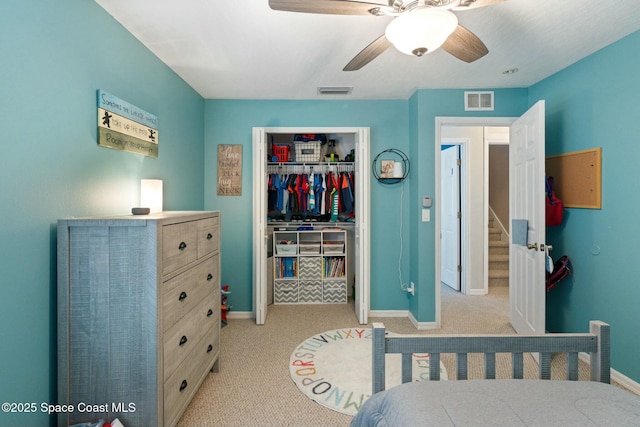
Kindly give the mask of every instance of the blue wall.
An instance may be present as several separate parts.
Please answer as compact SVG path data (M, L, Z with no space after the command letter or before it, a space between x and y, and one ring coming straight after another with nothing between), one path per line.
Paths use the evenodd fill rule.
M637 330L640 323L640 286L637 281L640 276L637 243L640 239L636 208L640 209L640 199L636 190L640 177L640 104L638 100L640 93L640 57L636 53L640 47L640 31L629 36L530 88L529 92L530 104L539 99L546 99L546 147L548 155L602 147L602 209L566 209L563 226L547 228L547 241L554 246L553 254L558 257L566 253L571 260L573 274L562 282L547 295L547 328L551 331L584 331L589 319L599 319L612 325L612 367L635 380L640 382L640 335Z
M225 249L222 256L222 282L231 286L233 311L252 311L252 189L253 185L252 160L252 127L370 127L371 157L388 148L396 148L408 153L409 141L409 103L405 100L340 101L255 101L207 100L205 104L205 209L220 209L223 217L222 244ZM403 281L407 282L408 256L408 213L407 180L404 189L403 208L399 207L401 194L399 186L384 186L372 178L370 203L371 212L371 247L371 310L408 310L408 298L406 292L401 292L398 274L398 254L400 247L400 214L403 219ZM217 165L217 144L243 144L243 188L241 197L216 196Z
M166 209L203 209L204 163L202 159L204 126L203 122L204 100L152 54L93 1L81 0L51 1L2 0L0 7L0 219L0 343L0 402L54 403L56 396L56 220L62 217L107 214L127 214L139 201L139 179L144 178L164 178ZM97 89L103 89L159 117L159 159L154 159L97 146ZM45 414L8 414L0 411L0 426L42 426L50 422Z
M0 6L0 120L2 140L0 147L0 269L2 273L0 307L0 402L54 402L56 382L55 227L58 217L127 213L138 201L139 178L164 178L166 210L220 209L223 216L223 282L232 286L234 310L251 310L251 194L252 188L251 127L358 126L371 127L371 156L387 148L398 148L408 153L412 163L411 175L404 185L402 209L398 208L400 188L382 186L373 179L371 199L372 259L371 310L410 310L419 322L431 322L435 316L434 222L420 223L420 196L434 194L435 116L464 116L462 90L420 90L407 100L337 101L260 101L204 100L92 1L3 0ZM634 220L638 202L632 190L637 179L640 126L638 102L640 61L637 55L640 33L636 33L528 89L496 90L496 116L517 116L540 98L547 101L547 153L551 154L603 146L603 210L568 209L565 224L548 232L556 254L567 253L573 261L574 275L548 295L548 328L555 331L584 331L588 320L596 317L613 324L613 367L639 382L640 339L634 327L640 322L640 291L634 280L639 274L633 245L640 232ZM160 117L160 155L158 160L96 146L96 91L100 88ZM216 144L243 144L244 178L242 197L216 196ZM44 414L0 414L0 426L45 425L50 421ZM410 299L400 289L397 270L400 238L399 217L403 215L403 280L416 282L416 297Z

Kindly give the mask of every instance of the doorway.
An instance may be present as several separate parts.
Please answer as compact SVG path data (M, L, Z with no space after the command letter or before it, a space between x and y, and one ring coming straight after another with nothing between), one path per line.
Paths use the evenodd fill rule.
M354 281L354 297L355 314L360 324L368 323L369 305L370 263L370 200L370 176L368 172L370 159L370 147L369 128L332 128L328 127L312 128L253 128L253 298L254 314L257 324L264 324L267 318L269 287L268 272L269 268L268 249L269 236L268 232L267 161L269 150L270 136L276 135L317 134L335 135L338 139L345 138L353 143L355 186L355 217L352 225L353 233L353 255L355 267L353 271ZM306 162L307 167L318 162Z
M489 165L485 152L487 146L485 140L496 139L495 135L485 139L485 129L500 127L505 129L508 138L508 128L515 118L478 118L456 117L438 117L436 121L436 179L436 200L442 204L443 199L442 178L442 151L445 146L454 144L459 145L461 151L460 192L461 231L460 236L460 292L466 295L486 295L488 291L488 256L486 256L488 244L488 194L483 190L487 187ZM441 237L436 242L436 283L441 284L443 275L442 268L444 254ZM436 319L441 320L441 288L436 286ZM436 217L436 236L443 236L442 214Z
M440 155L443 133L447 127L464 126L504 126L509 127L510 148L509 153L509 205L510 219L518 218L527 222L527 245L510 242L509 247L510 266L509 277L510 322L518 333L532 332L543 333L545 320L544 267L545 228L544 217L544 186L537 183L544 183L545 125L545 101L539 101L520 117L512 118L489 118L437 117L435 130L436 202L441 201L440 174ZM435 226L436 268L435 283L440 283L441 276L440 265L441 250L440 243L441 221L438 215ZM436 285L436 322L441 325L441 287ZM483 223L482 228L487 229L486 214L482 209L478 216ZM467 186L467 194L472 193L471 188ZM484 250L479 250L480 255L484 258ZM473 213L470 209L468 217L472 217Z

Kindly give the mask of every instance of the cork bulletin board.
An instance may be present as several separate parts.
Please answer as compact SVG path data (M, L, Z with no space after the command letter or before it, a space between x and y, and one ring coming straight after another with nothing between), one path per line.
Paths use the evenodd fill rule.
M578 208L601 209L601 180L602 158L602 147L597 148L563 154L546 157L546 175L554 177L554 187L557 197L561 200L566 208Z

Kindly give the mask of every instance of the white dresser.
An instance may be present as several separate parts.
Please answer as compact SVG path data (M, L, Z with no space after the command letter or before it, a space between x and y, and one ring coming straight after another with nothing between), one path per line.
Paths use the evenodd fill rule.
M73 405L73 410L59 414L58 424L63 426L88 421L120 419L126 427L174 426L209 372L218 370L220 350L220 217L218 212L165 212L142 216L102 217L67 219L58 221L58 404Z

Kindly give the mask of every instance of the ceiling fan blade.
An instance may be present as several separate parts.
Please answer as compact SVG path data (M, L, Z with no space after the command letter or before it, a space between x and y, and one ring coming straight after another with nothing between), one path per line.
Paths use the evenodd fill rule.
M359 70L381 54L392 45L390 43L384 34L381 36L366 47L353 58L343 69L343 71L354 71Z
M387 6L379 4L355 1L339 0L269 0L269 5L272 10L309 13L347 15L371 15L370 10L375 9L376 10Z
M488 6L499 3L506 0L461 0L459 5L452 9L456 11L461 11Z
M441 47L450 54L463 61L469 63L473 62L484 56L489 52L488 49L482 41L474 34L463 26L458 25L456 29L447 39Z

